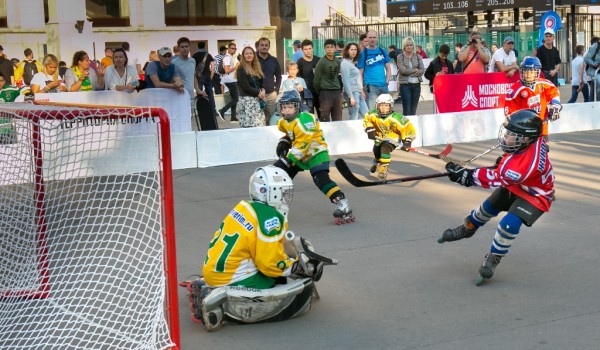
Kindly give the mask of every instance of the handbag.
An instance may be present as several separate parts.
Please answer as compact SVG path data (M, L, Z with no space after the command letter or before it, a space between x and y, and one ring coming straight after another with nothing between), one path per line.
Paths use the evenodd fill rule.
M266 107L266 101L259 99L259 103L260 109L265 109ZM260 90L260 88L258 87L255 79L253 75L252 78L253 85L254 87Z

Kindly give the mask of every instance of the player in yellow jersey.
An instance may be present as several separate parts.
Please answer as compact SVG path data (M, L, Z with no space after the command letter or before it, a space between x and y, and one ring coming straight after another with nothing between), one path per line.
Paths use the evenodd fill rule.
M203 267L203 278L183 282L179 285L188 288L192 320L204 323L208 331L218 329L225 320L233 322L248 323L276 321L288 319L306 312L310 307L315 282L321 278L324 262L312 249L312 244L302 238L296 237L302 245L301 251L292 243L293 251L288 244L287 250L302 258L288 256L284 247L285 238L289 240L294 237L293 233L288 231L287 215L293 192L292 180L283 169L270 165L256 169L249 182L249 191L251 200L243 200L236 205L224 219L210 243ZM286 277L293 277L289 282Z
M329 159L328 147L318 120L314 115L307 112L300 112L301 99L297 90L291 90L283 93L278 102L278 109L283 118L278 121L278 129L286 134L278 143L276 153L279 158L274 165L285 170L292 179L301 171L309 170L315 185L337 206L333 214L336 224L343 224L349 222L353 222L355 218L350 207L349 201L336 183L329 176Z
M416 136L416 132L414 127L408 118L399 113L393 111L394 99L388 94L380 94L376 100L376 110L371 111L365 115L363 126L367 134L369 139L374 140L373 152L374 156L373 165L370 170L371 174L377 172L378 177L382 180L386 179L391 158L391 152L399 147L407 153L410 149L412 142Z

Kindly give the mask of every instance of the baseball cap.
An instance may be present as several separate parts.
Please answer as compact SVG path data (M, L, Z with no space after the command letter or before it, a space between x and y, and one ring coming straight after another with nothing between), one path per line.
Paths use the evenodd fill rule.
M163 56L167 54L171 54L172 56L172 50L168 47L163 47L158 50L158 52L159 56Z
M293 43L293 45L301 45L301 41L299 40L295 40Z
M554 36L555 35L555 31L551 28L547 28L544 33L545 34L550 34Z
M515 42L513 37L509 36L507 37L505 37L503 41L504 44L509 43L513 43L514 45L514 41Z

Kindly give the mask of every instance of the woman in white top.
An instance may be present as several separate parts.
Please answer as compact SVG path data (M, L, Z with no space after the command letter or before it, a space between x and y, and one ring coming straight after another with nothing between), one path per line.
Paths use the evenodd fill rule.
M52 54L47 54L43 59L41 72L36 73L33 77L30 83L31 92L35 94L39 93L60 92L66 92L67 89L62 78L58 73L58 66L59 62L56 56Z
M113 53L113 65L107 68L105 74L105 83L108 90L133 92L138 84L138 80L137 69L128 65L128 58L126 52L121 48L116 48Z

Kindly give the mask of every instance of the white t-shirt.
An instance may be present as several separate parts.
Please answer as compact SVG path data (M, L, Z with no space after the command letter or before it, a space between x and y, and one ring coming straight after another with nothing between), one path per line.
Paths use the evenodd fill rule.
M136 69L136 75L137 73L137 64L140 64L140 69L141 69L143 65L142 66L141 62L136 54L130 51L127 52L128 64Z
M236 66L238 62L237 57L233 57L228 52L223 58L223 67L228 66L232 68ZM222 83L228 83L237 82L237 80L235 77L235 71L230 72L232 73L222 75Z
M579 77L579 70L581 65L583 64L584 60L582 56L577 56L571 63L572 71L571 69L572 75L572 85L574 86L578 86L580 82ZM584 75L584 80L586 75L584 71L583 77Z
M34 85L34 84L39 86L40 90L44 89L45 87L48 83L53 81L55 79L50 75L46 75L46 74L42 72L37 72L32 78L30 85ZM61 81L61 85L65 85L62 77L58 76L58 81ZM52 89L54 90L48 91L51 92L61 92L57 89Z
M499 72L498 66L497 66L496 62L502 62L505 66L509 66L516 62L517 60L515 56L513 49L507 55L504 49L499 48L494 54L491 60L490 60L488 72Z
M135 84L138 80L138 76L137 71L134 66L129 65L126 67L126 71L121 78L115 69L113 64L106 69L105 76L105 86L107 90L116 90L117 85L126 85Z

